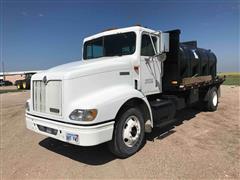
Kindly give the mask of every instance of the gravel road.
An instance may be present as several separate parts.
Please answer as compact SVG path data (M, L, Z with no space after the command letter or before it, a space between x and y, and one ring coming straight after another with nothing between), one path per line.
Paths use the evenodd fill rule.
M149 135L146 144L138 153L127 159L118 159L109 153L105 144L92 147L80 147L68 144L31 132L25 128L24 108L25 102L29 97L29 92L25 92L0 94L1 106L1 179L51 179L56 178L69 179L92 178L103 178L107 179L132 178L137 179L141 178L182 179L240 179L240 96L240 87L228 86L222 86L222 95L217 112L201 112L192 109L188 109L181 112L178 117L178 121L172 126L160 129L155 129L153 133Z

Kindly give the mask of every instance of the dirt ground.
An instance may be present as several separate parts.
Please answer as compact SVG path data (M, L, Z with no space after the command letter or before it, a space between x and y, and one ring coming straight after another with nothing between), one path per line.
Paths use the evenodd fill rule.
M240 179L240 118L240 87L228 86L222 86L222 95L217 112L200 112L196 110L190 109L182 111L178 117L178 122L173 126L155 130L149 137L145 145L138 153L127 159L118 159L109 153L105 144L92 147L80 147L64 143L32 132L25 128L24 110L25 102L29 97L29 92L24 92L1 94L1 179L47 179L60 178L69 179L92 178L103 178L107 179L132 178L137 179L141 178L182 179Z
M15 86L0 86L0 90L14 90L18 88Z

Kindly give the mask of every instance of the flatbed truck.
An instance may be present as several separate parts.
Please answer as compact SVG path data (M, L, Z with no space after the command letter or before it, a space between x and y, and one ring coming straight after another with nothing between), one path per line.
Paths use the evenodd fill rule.
M173 30L164 32L154 30L140 26L134 26L125 28L107 30L84 39L82 51L82 61L74 62L55 67L32 76L31 81L31 95L26 104L26 127L35 132L69 143L81 146L92 146L107 142L110 152L121 158L129 157L138 151L144 143L146 133L150 133L154 127L161 127L173 121L177 111L199 103L208 111L217 111L220 94L220 86L224 80L216 75L217 58L212 51L198 48L197 41L179 42L181 30Z

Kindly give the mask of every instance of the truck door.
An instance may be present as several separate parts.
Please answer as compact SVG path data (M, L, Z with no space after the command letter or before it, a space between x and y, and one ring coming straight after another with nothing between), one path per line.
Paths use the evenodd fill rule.
M143 33L142 35L141 42L141 46L140 67L140 78L141 90L145 95L154 94L162 92L162 88L161 73L162 66L161 61L159 61L155 51L157 51L159 42L159 38L157 36L151 35L147 33ZM155 47L152 46L154 45Z

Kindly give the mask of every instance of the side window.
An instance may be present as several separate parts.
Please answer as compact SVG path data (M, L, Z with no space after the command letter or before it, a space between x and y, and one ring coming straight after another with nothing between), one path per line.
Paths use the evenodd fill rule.
M88 58L89 59L93 58L102 57L103 55L103 45L101 44L103 44L102 40L103 42L102 38L101 38L94 40L86 43L85 46L86 48L84 49L85 53L84 51L84 57Z
M149 35L144 34L142 35L141 50L141 56L154 56L155 54L154 50L152 46L151 40ZM154 43L156 49L156 46L157 38L152 36L153 43Z

